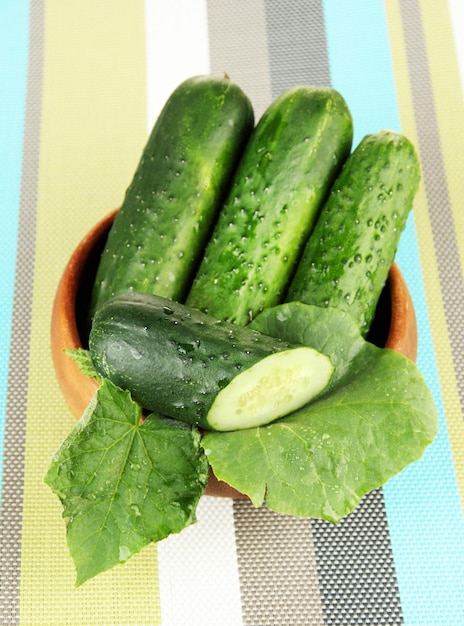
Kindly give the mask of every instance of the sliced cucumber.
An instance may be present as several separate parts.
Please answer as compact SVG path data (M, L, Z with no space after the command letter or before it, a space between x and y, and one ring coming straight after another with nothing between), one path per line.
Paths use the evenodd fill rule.
M185 305L151 294L139 294L131 292L114 297L105 303L95 314L89 341L90 353L97 373L129 392L145 408L205 429L219 429L226 430L244 428L268 422L294 410L311 399L327 385L331 377L332 365L328 357L300 344L292 344L235 324L221 321Z
M253 427L267 424L294 411L307 403L324 390L330 381L334 368L330 359L325 355L311 348L299 347L270 355L236 376L216 397L208 413L206 419L212 429L219 431L227 431Z

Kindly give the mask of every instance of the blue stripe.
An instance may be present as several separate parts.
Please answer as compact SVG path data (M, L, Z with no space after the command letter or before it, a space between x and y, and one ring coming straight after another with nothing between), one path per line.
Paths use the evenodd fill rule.
M3 0L0 4L0 22L2 35L0 39L0 212L1 219L0 238L0 261L1 273L0 296L0 496L2 480L4 435L11 327L13 306L17 238L20 201L22 160L28 60L29 18L29 2L25 0Z
M401 129L395 93L394 77L389 47L388 36L383 4L381 0L353 0L348 3L343 0L324 0L324 14L331 80L331 85L343 94L353 115L354 123L354 146L366 135L387 128L397 131Z
M464 534L462 515L432 341L416 234L413 217L403 234L397 259L410 289L418 314L418 328L420 339L418 363L434 396L439 413L440 433L433 445L429 447L422 459L408 468L383 488L391 541L405 624L461 624L463 617L461 584L464 559ZM332 85L344 95L353 114L355 130L354 146L366 134L385 128L401 131L401 126L389 42L387 21L382 0L353 0L347 3L342 0L324 0L324 15Z

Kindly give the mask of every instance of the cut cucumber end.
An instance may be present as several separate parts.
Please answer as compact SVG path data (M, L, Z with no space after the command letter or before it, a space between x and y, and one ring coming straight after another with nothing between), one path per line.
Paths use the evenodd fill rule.
M324 390L330 381L334 368L330 358L310 347L299 347L269 355L248 369L234 377L230 383L218 393L207 415L207 421L211 428L218 431L228 431L249 428L267 424L294 411L307 403Z

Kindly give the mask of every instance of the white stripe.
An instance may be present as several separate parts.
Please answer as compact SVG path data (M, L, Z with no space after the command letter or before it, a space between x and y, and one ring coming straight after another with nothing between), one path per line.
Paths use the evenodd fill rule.
M150 131L165 102L174 89L184 80L190 76L210 73L207 12L207 0L145 0L146 44L147 53L148 131Z
M198 522L176 536L172 536L158 544L158 559L162 626L241 626L242 616L232 501L228 499L204 497L200 502L197 513ZM145 0L145 7L147 62L147 128L149 132L168 97L181 82L191 76L210 73L207 9L207 0Z
M227 498L203 497L197 511L198 522L178 535L172 536L158 544L158 559L162 625L167 626L242 626L242 617L233 514L232 500Z
M461 91L464 95L464 5L463 0L449 0L449 8L454 34L454 39L460 74Z

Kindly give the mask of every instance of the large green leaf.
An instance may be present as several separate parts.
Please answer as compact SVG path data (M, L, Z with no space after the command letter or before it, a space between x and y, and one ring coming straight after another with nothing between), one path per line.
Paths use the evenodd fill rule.
M258 330L315 348L331 357L337 369L329 388L317 399L289 416L266 426L227 433L208 433L203 439L204 448L216 476L247 495L257 507L265 500L269 509L302 517L313 517L335 522L352 511L366 493L382 485L406 466L420 457L437 433L437 415L432 396L420 372L414 363L396 352L378 348L362 339L356 327L344 313L298 303L290 303L269 310L256 319L254 325Z
M75 563L77 574L77 585L127 559L150 542L161 540L172 533L176 533L195 521L196 505L204 490L208 474L208 465L200 445L200 436L197 430L176 421L159 417L153 414L141 423L141 409L129 395L105 379L86 412L55 455L45 478L47 483L60 498L67 527L68 546Z

